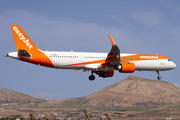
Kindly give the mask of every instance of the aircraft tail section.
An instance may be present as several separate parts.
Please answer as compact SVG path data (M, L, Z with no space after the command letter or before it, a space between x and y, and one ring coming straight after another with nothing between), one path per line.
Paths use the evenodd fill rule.
M10 25L11 27L12 32L16 48L17 52L21 49L25 50L26 51L31 54L32 53L36 53L34 52L40 51L38 49L29 38L18 25Z
M10 25L11 27L12 32L16 48L17 54L19 55L17 55L18 57L17 58L23 61L29 62L31 63L40 65L49 67L53 67L53 65L51 61L48 57L49 56L46 56L44 52L39 50L29 38L24 32L18 25ZM11 57L9 53L8 55Z

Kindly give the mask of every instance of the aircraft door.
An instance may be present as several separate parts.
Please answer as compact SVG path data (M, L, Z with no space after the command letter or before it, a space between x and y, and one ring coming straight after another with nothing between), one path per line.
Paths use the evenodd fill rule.
M41 61L46 61L46 55L42 53L41 54Z
M85 59L84 55L81 55L81 62L84 62L85 60Z

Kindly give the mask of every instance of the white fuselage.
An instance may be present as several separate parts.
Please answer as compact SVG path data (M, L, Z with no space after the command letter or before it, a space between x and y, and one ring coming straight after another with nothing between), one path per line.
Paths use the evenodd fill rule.
M105 69L96 69L103 63L99 62L100 63L96 62L93 61L105 60L108 54L109 53L99 53L81 52L66 52L48 51L41 51L47 55L43 58L42 56L41 59L42 61L46 62L47 57L50 59L54 67L54 68L61 69L76 69L95 70L99 70L103 71ZM130 57L137 54L123 54L122 52L121 57L122 58L128 56L124 61L134 63L135 65L135 70L142 71L164 71L174 69L176 66L176 64L170 60L168 59L138 59L132 60L134 59ZM19 59L18 53L16 52L12 52L7 54L9 55L7 56L14 58ZM107 70L116 70L113 68L107 68ZM122 62L122 59L121 60Z
M108 54L109 53L99 53L81 52L62 52L44 51L44 52L49 58L53 64L54 66L54 68L63 69L90 69L90 70L94 68L95 69L96 67L101 65L101 63L91 63L91 62L99 60L105 60ZM125 61L134 63L135 65L135 70L142 71L162 71L174 69L176 67L175 63L168 59L156 59L150 60L152 59L146 60L131 60L131 57L130 57L126 60ZM121 57L129 56L134 55L136 54L123 54L122 52ZM83 63L85 64L80 64ZM113 68L112 70L114 70Z

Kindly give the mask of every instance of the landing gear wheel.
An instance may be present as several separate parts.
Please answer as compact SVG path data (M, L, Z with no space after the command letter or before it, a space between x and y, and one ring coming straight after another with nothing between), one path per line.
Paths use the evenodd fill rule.
M92 81L96 78L95 77L94 75L90 75L89 78L90 81Z
M163 78L160 76L158 76L157 79L160 80Z
M103 79L104 78L108 77L108 73L106 72L105 71L102 75Z
M158 75L157 79L160 80L163 78L161 77L159 71L156 71Z

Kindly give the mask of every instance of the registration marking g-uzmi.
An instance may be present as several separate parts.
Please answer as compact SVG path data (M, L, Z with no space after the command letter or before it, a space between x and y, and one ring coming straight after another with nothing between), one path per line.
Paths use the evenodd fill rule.
M24 40L23 41L30 50L32 50L30 49L34 47L30 44L28 39L25 40L25 38L22 34L17 28L17 27L14 26L13 29L19 37L20 40Z

